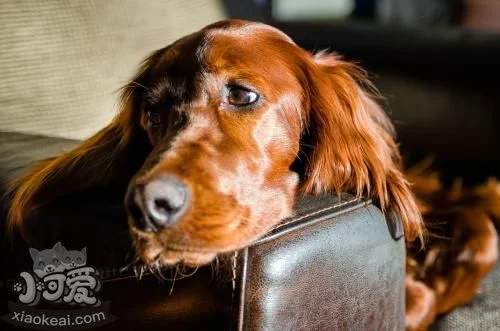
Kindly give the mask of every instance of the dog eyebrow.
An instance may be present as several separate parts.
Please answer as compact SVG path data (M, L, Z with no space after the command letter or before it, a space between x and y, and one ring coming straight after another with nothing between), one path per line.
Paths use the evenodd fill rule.
M175 80L170 77L166 75L152 83L150 88L147 89L143 92L142 97L143 101L148 105L154 105L167 103L171 104L178 103L182 100L184 102L192 98L188 90L188 85L184 79Z

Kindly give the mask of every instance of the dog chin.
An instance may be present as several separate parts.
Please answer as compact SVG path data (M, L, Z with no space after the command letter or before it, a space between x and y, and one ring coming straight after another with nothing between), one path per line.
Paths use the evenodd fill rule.
M208 264L214 260L217 254L216 253L196 252L189 252L169 251L165 251L160 254L159 261L160 265L165 266L180 264L190 267L197 267L202 266Z
M217 255L217 252L206 252L187 250L177 250L168 248L161 245L152 245L150 244L144 247L137 249L139 258L147 265L158 267L166 267L176 265L182 265L192 267L199 267L208 264L214 260Z

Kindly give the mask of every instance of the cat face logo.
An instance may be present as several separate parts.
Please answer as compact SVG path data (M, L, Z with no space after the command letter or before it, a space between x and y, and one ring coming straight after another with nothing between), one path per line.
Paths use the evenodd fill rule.
M61 262L65 269L66 270L71 270L85 265L86 263L86 247L79 251L77 250L66 250L63 245L61 248Z
M58 241L53 248L40 251L30 247L30 254L33 260L33 270L38 277L42 278L49 274L61 272L74 269L80 267L85 266L86 262L86 247L79 251L77 250L68 250Z
M64 267L61 262L61 250L62 246L60 242L57 242L52 249L39 250L32 248L28 249L33 260L33 270L36 275L40 278L42 278L49 274L60 272L64 271Z

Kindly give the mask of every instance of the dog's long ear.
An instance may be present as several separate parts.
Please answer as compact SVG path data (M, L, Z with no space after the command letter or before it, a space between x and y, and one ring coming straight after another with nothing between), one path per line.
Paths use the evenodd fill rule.
M321 52L311 58L306 70L306 77L308 86L306 112L306 125L308 129L303 142L308 161L304 168L302 192L316 194L327 191L350 192L358 197L367 196L375 200L384 212L391 210L397 213L402 219L407 240L412 240L422 235L423 227L422 218L407 182L401 171L401 157L394 139L394 129L389 119L368 91L373 89L364 72L354 65L343 61L335 55Z
M96 188L125 189L130 179L141 166L149 152L150 145L146 134L140 125L140 112L137 108L137 96L144 83L140 83L147 75L156 54L152 54L142 65L138 73L131 82L122 89L120 110L111 123L74 149L61 155L38 162L28 169L25 174L16 179L10 184L7 194L11 200L8 216L8 230L13 230L22 226L23 220L37 207L49 204L57 198L79 191Z

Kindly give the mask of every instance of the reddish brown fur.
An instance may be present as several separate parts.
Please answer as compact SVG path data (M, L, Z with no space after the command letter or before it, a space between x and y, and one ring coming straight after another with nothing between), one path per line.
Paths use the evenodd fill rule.
M392 124L375 100L377 95L363 71L334 54L322 52L313 55L298 47L284 34L265 25L241 21L224 21L212 25L152 54L123 92L121 112L112 123L72 151L40 163L12 185L13 198L9 216L11 228L21 228L23 219L34 208L48 204L60 196L84 189L106 186L124 190L124 185L147 183L161 174L173 175L188 186L192 194L191 205L177 226L158 232L145 232L135 226L134 219L129 217L130 229L138 256L146 263L201 265L210 262L217 253L234 250L249 244L290 213L296 193L349 192L358 197L370 197L386 212L391 210L400 215L408 242L423 236L424 229L420 208L425 214L440 213L445 219L455 219L458 230L451 235L465 251L441 249L438 255L456 261L448 268L437 268L437 264L428 264L425 259L413 260L414 272L408 274L408 324L414 330L425 329L437 315L469 300L484 275L496 260L496 234L492 228L490 216L499 216L498 204L500 193L494 199L489 196L495 185L469 193L459 192L458 198L446 200L435 176L410 174L410 181L416 181L417 202L410 190L409 182L401 170L401 160ZM227 84L242 84L258 91L262 98L250 111L234 110L221 94ZM158 128L154 129L148 124L147 110L152 107L163 107ZM467 291L457 294L456 280L470 279ZM472 238L462 238L462 230L473 231ZM441 247L438 241L430 241L430 248ZM462 206L463 201L474 201L469 207ZM471 220L478 220L483 226L475 227Z
M406 329L409 331L419 331L426 330L432 323L436 317L437 313L436 293L423 282L415 279L413 275L407 275L405 280L406 294L406 314L405 319Z
M485 184L471 190L464 189L458 180L450 190L444 188L437 174L429 171L429 162L424 163L408 171L407 176L414 184L413 189L419 199L418 203L431 234L428 238L425 251L410 248L407 260L407 283L416 284L425 290L411 292L408 302L413 302L413 307L427 305L431 300L436 309L426 311L415 309L407 311L407 319L417 326L415 330L425 329L436 317L472 300L480 286L481 280L492 270L498 259L498 237L494 224L500 217L499 209L500 199L500 184L493 178Z

